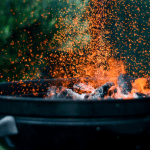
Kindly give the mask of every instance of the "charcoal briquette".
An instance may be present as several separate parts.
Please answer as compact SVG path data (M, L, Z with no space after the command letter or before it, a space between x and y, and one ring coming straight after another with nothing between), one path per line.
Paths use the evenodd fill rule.
M92 94L91 99L93 99L104 98L104 97L107 93L108 91L111 87L112 86L116 85L112 82L107 82L107 83L96 89Z
M139 92L136 92L136 96L137 94L138 98L142 98L147 97L147 95Z
M135 79L133 77L129 76L126 74L121 74L118 78L117 82L119 86L119 88L120 88L122 93L124 94L128 94L128 92L131 92L132 88L132 83L133 83Z

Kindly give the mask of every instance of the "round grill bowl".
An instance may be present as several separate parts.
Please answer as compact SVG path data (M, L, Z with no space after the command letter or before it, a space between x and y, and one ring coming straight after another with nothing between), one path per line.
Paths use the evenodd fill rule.
M16 122L19 133L9 137L18 150L30 150L37 149L35 150L63 149L67 150L82 149L82 150L91 148L107 149L107 148L124 149L130 148L135 149L150 149L150 140L149 136L150 130L150 98L145 98L126 100L78 100L45 100L46 92L49 86L55 85L60 86L67 82L69 88L75 83L80 82L81 79L73 79L46 79L26 81L10 82L0 84L0 116L1 118L5 116L10 115L14 117ZM95 80L93 79L87 79L88 80Z

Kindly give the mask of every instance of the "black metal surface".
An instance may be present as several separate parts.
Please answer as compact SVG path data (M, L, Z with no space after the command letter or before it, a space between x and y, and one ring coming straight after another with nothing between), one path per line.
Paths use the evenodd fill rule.
M150 149L150 103L150 99L146 98L127 100L88 100L80 101L82 100L61 100L53 101L43 99L49 85L63 85L64 82L68 82L70 87L75 83L80 81L80 79L54 79L52 80L41 80L7 83L0 84L0 92L2 92L0 96L0 117L3 117L7 115L11 115L15 117L16 122L19 134L11 137L11 141L15 144L17 150L40 150L42 149L47 150L51 149L56 150L72 150L103 149Z
M47 150L51 149L56 150L76 150L99 149L119 149L117 150L124 149L122 150L129 149L146 149L150 148L149 142L150 138L149 136L150 130L149 126L150 126L150 118L133 118L125 119L121 118L115 119L111 118L107 119L100 119L96 118L88 119L76 119L72 118L60 119L54 119L32 118L28 118L16 117L16 121L19 132L19 134L11 138L12 141L16 146L18 150L34 150L32 149L40 150L42 149Z
M38 98L20 98L4 97L0 97L0 114L3 115L21 116L30 117L28 116L35 117L48 117L57 118L61 117L65 118L72 117L82 117L80 118L86 117L90 118L95 117L108 117L139 116L145 116L150 115L150 102L149 98L133 100L117 100L97 101L50 101L42 100Z
M150 98L144 98L128 100L100 100L102 101L94 100L60 100L54 101L56 100L44 100L44 96L46 93L48 87L52 85L57 85L57 86L61 85L66 82L67 82L70 87L75 83L79 82L81 79L54 79L48 80L39 80L19 82L7 83L0 84L0 92L3 92L0 96L0 114L3 115L21 116L30 117L48 117L57 118L61 117L65 118L72 117L81 117L81 118L85 117L89 118L90 117L106 117L141 116L145 116L150 115ZM86 79L89 80L95 80L93 79Z

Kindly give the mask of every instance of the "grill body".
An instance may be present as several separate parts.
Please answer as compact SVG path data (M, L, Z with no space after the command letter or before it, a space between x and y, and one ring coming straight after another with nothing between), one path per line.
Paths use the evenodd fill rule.
M2 83L0 85L0 118L9 115L13 116L15 119L18 131L17 135L10 136L10 138L18 150L32 150L34 149L39 150L43 149L47 150L52 149L56 150L63 149L67 150L82 149L105 149L107 148L124 149L130 148L135 149L150 149L150 143L150 98L146 98L130 100L100 100L102 101L94 100L60 100L55 101L53 100L45 100L44 97L49 86L56 85L58 86L63 85L64 82L68 82L68 86L71 87L75 83L80 81L80 79L44 79L40 80ZM95 79L86 79L90 81Z

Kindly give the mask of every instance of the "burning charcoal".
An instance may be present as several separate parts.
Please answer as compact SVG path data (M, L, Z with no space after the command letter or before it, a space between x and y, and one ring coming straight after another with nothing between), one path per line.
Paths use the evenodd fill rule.
M117 89L116 86L113 86L108 90L107 95L111 96L116 93L117 93Z
M78 99L83 100L85 98L86 94L79 94L71 90L72 89L67 89L67 97L65 98L71 99L69 98L74 99Z
M126 94L122 93L121 88L117 87L115 88L117 88L117 92L115 93L113 93L115 94L111 96L112 98L119 99L131 99L135 97L136 99L136 95L131 94L133 93L128 92L128 94Z
M47 93L48 97L45 98L48 99L54 99L52 100L61 99L66 99L68 95L67 89L66 88L61 86L62 87L57 88L56 86L52 86L48 88L48 92Z
M126 74L122 74L118 77L118 81L117 82L120 88L122 93L124 94L128 94L128 92L131 92L132 88L132 82L134 82L134 78L129 76Z
M92 86L81 83L77 83L79 84L74 84L73 87L74 90L76 90L84 92L93 92L95 90Z
M147 97L147 95L142 93L136 92L138 93L134 93L138 96L136 97L134 98L142 98Z
M54 99L56 96L56 91L57 87L56 86L52 86L48 88L47 95L48 97L45 99L49 98L50 99Z
M114 86L114 83L112 82L107 82L107 83L98 88L92 93L90 98L88 99L95 99L104 98L104 97L107 93L111 86Z
M50 99L55 100L60 99L58 100L69 99L78 99L83 100L86 94L79 94L75 92L70 89L64 88L66 87L61 87L57 88L56 86L52 86L48 88L48 92L47 93L48 97L46 97L46 99Z
M67 92L66 88L62 87L57 88L56 86L52 86L48 88L47 95L46 99L55 99L62 98L66 98Z
M139 78L137 79L136 79L132 85L133 87L133 91L135 91L141 93L145 93L146 94L147 92L147 96L150 91L150 79L144 78Z
M57 92L57 96L55 97L62 99L66 98L68 93L66 88L62 86L58 88Z
M80 100L84 99L84 98L86 94L79 94L73 91L71 90L73 89L69 89L62 87L61 91L59 92L58 93L56 97L57 100L58 98L61 99L82 99Z
M86 94L84 97L85 100L90 99L91 94Z

